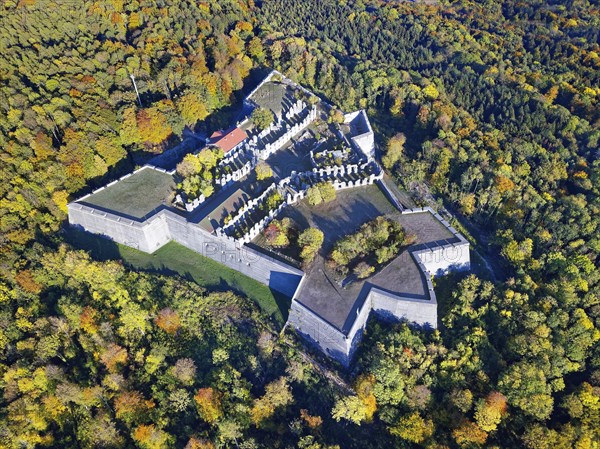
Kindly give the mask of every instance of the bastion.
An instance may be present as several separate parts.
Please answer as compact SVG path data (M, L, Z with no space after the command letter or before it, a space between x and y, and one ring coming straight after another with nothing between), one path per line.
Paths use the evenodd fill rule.
M209 149L221 146L223 156L214 170L211 192L194 194L181 189L177 172L147 165L69 204L68 211L70 225L151 254L170 241L174 241L264 284L292 299L287 323L309 342L344 365L349 364L359 342L371 311L388 320L406 320L421 326L435 328L437 324L437 304L431 278L454 270L468 270L470 266L469 243L444 219L431 208L407 209L388 186L382 169L376 159L374 133L364 110L345 114L343 123L336 125L327 120L332 107L278 72L273 70L244 100L244 117L229 129L215 131L206 143ZM343 285L328 274L325 258L337 238L355 231L358 225L381 215L398 221L406 231L415 236L414 243L403 250L378 272L365 280ZM253 243L271 221L285 216L291 217L304 227L318 227L324 234L324 244L315 261L305 268ZM325 207L310 208L304 197L312 185L329 182L337 192L338 200ZM275 119L266 129L258 129L252 125L251 112L257 106L271 110ZM259 163L272 167L273 177L267 182L257 181L254 171Z

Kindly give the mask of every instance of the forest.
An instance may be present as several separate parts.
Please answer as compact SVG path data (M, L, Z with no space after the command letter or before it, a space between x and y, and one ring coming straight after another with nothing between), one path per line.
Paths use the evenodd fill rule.
M443 449L473 448L596 449L600 443L600 5L597 0L399 2L378 0L136 0L5 0L0 6L0 358L0 448L273 448L332 449L389 447ZM228 125L244 94L272 67L344 110L365 109L372 121L387 171L420 204L447 207L489 270L438 280L440 322L437 331L371 320L355 362L346 372L312 351L249 300L227 289L205 289L182 277L133 270L118 261L99 261L65 240L66 203L178 144L188 130L207 131Z

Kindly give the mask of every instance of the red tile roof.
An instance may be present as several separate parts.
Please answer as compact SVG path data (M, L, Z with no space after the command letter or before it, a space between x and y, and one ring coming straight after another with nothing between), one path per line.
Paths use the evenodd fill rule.
M226 153L227 153L240 143L249 137L243 129L237 127L233 127L226 130L222 130L216 131L211 135L210 139L210 143L219 147Z

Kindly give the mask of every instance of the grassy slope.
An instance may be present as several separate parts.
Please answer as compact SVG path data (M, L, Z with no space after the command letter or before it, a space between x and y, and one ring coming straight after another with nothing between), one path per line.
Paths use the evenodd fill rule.
M287 318L290 303L290 299L283 295L271 290L266 286L236 271L226 267L187 248L174 242L170 242L151 255L140 251L85 232L69 229L65 239L75 247L89 251L94 258L98 260L121 259L125 265L134 269L153 271L165 274L178 274L210 290L218 291L231 290L244 295L256 302L264 313L274 319L281 327Z

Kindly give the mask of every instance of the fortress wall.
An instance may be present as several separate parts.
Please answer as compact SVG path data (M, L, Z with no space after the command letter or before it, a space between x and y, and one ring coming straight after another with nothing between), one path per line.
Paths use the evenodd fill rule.
M435 300L421 300L393 295L377 288L372 288L370 294L373 311L379 315L386 319L399 320L404 319L422 325L428 325L434 328L437 328L437 304Z
M288 320L288 324L292 325L300 335L327 355L337 360L346 366L350 363L350 359L351 347L357 345L352 345L350 340L340 331L296 300L293 300L290 309Z
M435 276L446 274L449 270L457 271L461 271L470 269L470 264L469 243L465 241L454 244L440 246L430 249L426 249L412 252L418 261L422 263L428 272Z
M269 256L254 250L244 245L237 244L234 239L212 235L197 225L169 211L163 211L170 232L170 236L172 240L195 251L204 256L235 270L255 280L291 297L295 291L297 285L304 273L300 270L279 261Z
M233 239L217 237L171 211L164 210L144 222L138 222L94 209L78 203L69 203L69 223L74 226L79 226L89 232L107 237L114 241L148 253L152 253L168 242L173 240L211 259L237 271L275 290L292 297L304 272L244 245L236 244Z
M71 225L79 226L89 232L105 236L116 242L147 252L153 252L156 246L148 242L144 227L141 223L109 213L101 211L76 203L72 203L68 205L68 213L69 221Z

